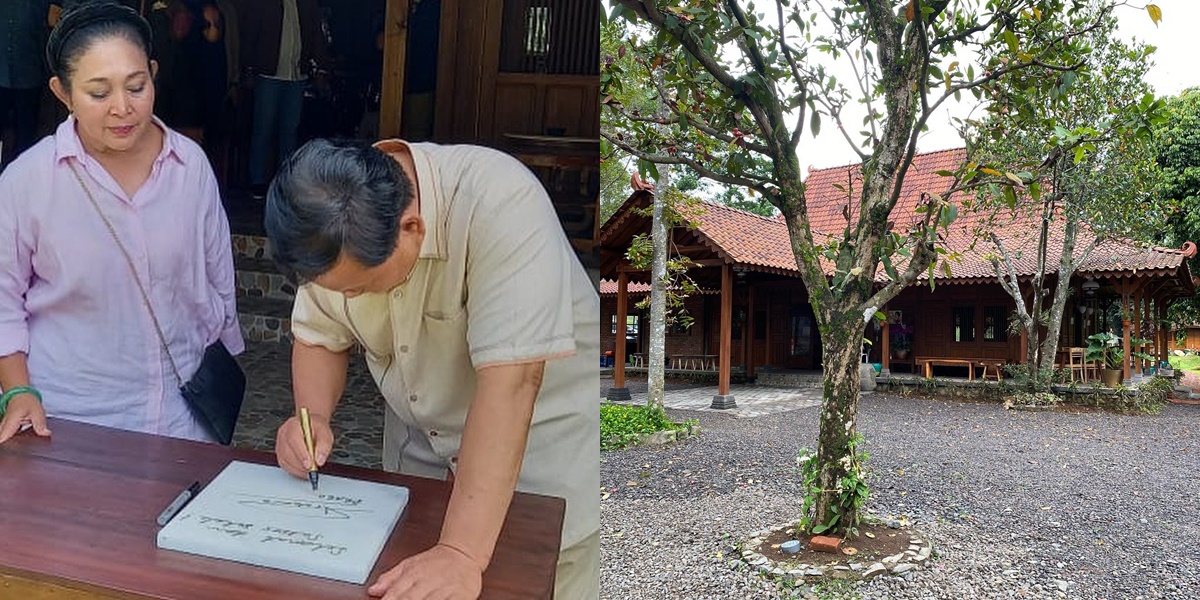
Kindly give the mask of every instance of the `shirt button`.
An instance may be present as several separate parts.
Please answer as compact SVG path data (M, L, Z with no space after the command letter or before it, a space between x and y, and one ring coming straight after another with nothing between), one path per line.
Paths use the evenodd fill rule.
M436 437L438 436L438 432L435 430L431 430L428 434L432 437Z
M413 394L409 396L410 403L411 402L415 402L418 400L418 396L415 394Z
M407 345L401 345L399 349L403 353L407 353L409 350L409 346Z
M395 290L393 293L393 297L397 299L402 298L403 294L404 293L400 290Z
M450 460L450 461L452 464L456 464L457 462L457 456L452 456Z

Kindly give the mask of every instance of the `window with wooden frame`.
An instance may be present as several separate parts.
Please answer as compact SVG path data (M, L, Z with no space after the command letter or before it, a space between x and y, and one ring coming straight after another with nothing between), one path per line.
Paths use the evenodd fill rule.
M500 72L599 75L599 11L604 9L592 0L505 0L501 36Z
M952 340L955 342L973 342L976 336L975 327L975 308L972 306L954 307L952 310Z
M1008 329L1007 324L1007 318L1008 312L1006 307L999 306L984 307L983 341L992 342L1007 342Z

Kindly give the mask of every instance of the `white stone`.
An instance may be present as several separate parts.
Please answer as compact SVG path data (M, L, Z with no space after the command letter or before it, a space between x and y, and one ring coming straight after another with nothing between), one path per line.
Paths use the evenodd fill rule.
M882 563L886 565L895 564L899 562L904 557L903 553L883 558Z
M810 568L805 571L805 576L822 576L825 574L823 570L814 568Z
M849 566L850 569L855 572L862 571L864 567L865 566L859 563L851 563Z
M804 574L804 569L792 569L787 572L788 575L795 577L802 577Z
M930 557L931 553L931 547L927 546L922 548L918 555L918 559L922 561L926 560Z
M887 567L885 567L883 563L877 562L866 569L862 574L863 579L869 579L887 572Z
M911 563L901 563L892 568L892 573L898 575L906 573L913 570L917 568L917 566Z
M775 568L771 570L771 574L779 576L786 574L784 570L778 567Z

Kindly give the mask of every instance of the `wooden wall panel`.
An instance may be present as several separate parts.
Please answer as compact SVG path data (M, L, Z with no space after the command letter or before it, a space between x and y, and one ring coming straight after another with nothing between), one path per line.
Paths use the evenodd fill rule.
M586 105L585 98L591 90L589 86L567 85L552 84L545 86L544 105L542 124L543 133L548 134L557 129L561 129L564 135L571 137L584 137L591 133L589 116L582 112ZM594 98L595 94L589 95Z
M540 91L537 86L530 83L514 83L500 82L496 89L496 100L494 108L494 123L503 124L507 132L520 133L529 133L536 130L540 120L537 108L541 103Z

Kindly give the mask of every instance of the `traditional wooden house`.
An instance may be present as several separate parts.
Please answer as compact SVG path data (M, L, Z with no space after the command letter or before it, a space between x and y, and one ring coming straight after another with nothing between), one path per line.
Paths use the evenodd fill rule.
M668 331L665 350L673 368L719 370L719 395L727 395L731 369L739 365L749 380L763 370L821 370L821 342L812 309L793 256L786 226L781 220L759 216L714 203L705 203L694 230L677 226L671 233L671 249L696 264L688 273L707 293L686 299L686 308L696 323L689 329ZM1016 214L1000 215L994 223L977 215L965 214L944 233L945 247L960 256L948 275L939 268L932 288L924 275L883 308L890 318L887 327L866 326L866 360L880 363L884 374L901 367L914 372L975 376L977 370L998 377L1001 365L1022 362L1028 342L1023 334L1010 334L1009 321L1016 304L1001 286L989 257L996 247L979 237L981 231L997 231L1025 288L1036 270L1036 227ZM1178 250L1110 238L1097 247L1070 280L1074 291L1065 310L1059 345L1063 348L1087 346L1087 336L1107 329L1124 335L1125 349L1138 335L1153 340L1142 349L1164 361L1169 337L1151 324L1160 322L1170 301L1195 294L1196 285L1185 261L1197 251L1191 242ZM624 388L624 363L638 364L646 348L640 316L630 309L629 298L647 294L647 272L632 268L623 257L634 235L650 232L649 219L635 211L653 201L649 191L635 192L600 229L602 317L602 348L614 353L616 388ZM816 232L837 234L856 218L859 178L857 165L812 171L805 181L811 227ZM962 149L927 153L915 157L892 218L899 228L921 217L915 210L923 193L943 193L947 180L935 172L956 167L963 158ZM1056 266L1062 237L1061 224L1050 241L1051 263ZM1125 360L1124 379L1148 364ZM907 353L892 347L892 333L902 333ZM616 344L618 323L626 323L626 344ZM879 286L890 280L882 268L876 275ZM1085 231L1075 251L1083 252Z

